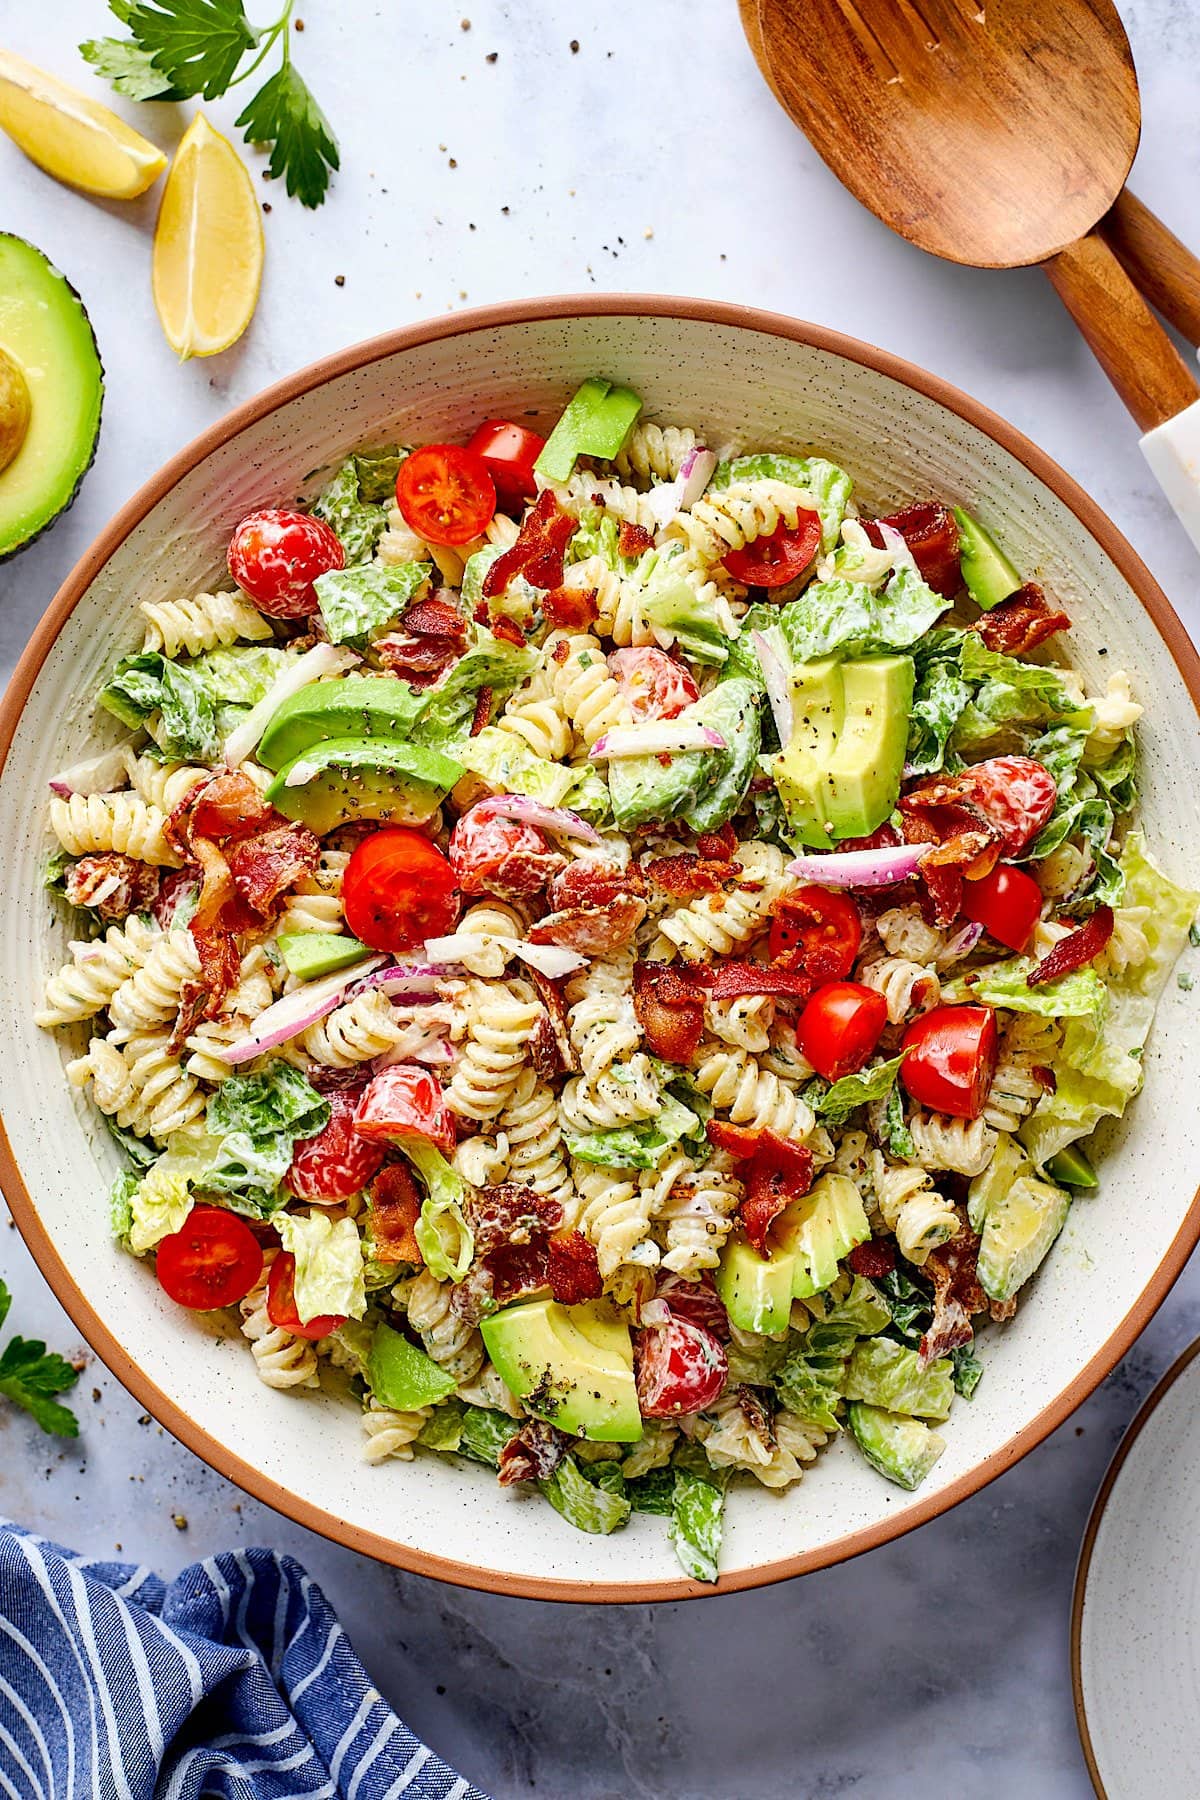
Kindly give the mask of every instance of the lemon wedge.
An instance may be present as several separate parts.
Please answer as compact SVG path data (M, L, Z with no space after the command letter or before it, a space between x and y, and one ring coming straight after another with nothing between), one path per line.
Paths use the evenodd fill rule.
M213 355L229 347L243 333L255 310L262 274L264 247L261 219L251 177L233 145L197 113L180 142L165 183L154 237L152 275L154 303L167 340L181 358Z
M130 199L145 193L166 167L166 156L113 112L11 52L0 50L0 126L33 162L53 177L91 194L114 199Z

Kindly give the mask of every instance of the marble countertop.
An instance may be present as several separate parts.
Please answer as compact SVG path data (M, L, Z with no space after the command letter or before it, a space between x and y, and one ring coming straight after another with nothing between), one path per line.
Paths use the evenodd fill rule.
M233 404L310 359L387 327L469 304L556 291L658 290L750 301L837 326L928 365L1007 415L1076 475L1126 532L1195 630L1198 562L1140 459L1134 428L1040 274L956 269L910 250L845 195L762 87L730 0L615 0L588 10L561 0L467 0L403 9L381 0L314 0L296 55L341 138L343 168L326 208L310 215L266 184L268 261L260 310L245 340L223 358L177 366L158 332L149 297L148 253L156 200L107 207L58 188L0 138L0 227L26 235L51 254L84 294L104 356L109 382L100 455L73 510L41 543L0 570L0 659L7 674L55 587L108 516L167 455ZM772 1589L687 1605L587 1609L469 1594L384 1568L307 1533L243 1496L158 1428L94 1360L79 1383L83 1435L66 1449L0 1410L0 1511L92 1553L124 1552L165 1572L232 1542L265 1542L298 1555L326 1588L380 1688L420 1733L501 1800L532 1792L590 1800L769 1800L1012 1794L1079 1800L1091 1793L1073 1726L1067 1619L1076 1552L1094 1491L1121 1432L1157 1375L1200 1328L1200 1269L1194 1261L1128 1358L1084 1407L1026 1461L946 1517L856 1562ZM1184 239L1200 245L1200 137L1194 120L1200 13L1173 0L1124 0L1148 121L1133 185ZM102 0L61 0L52 8L8 8L7 46L84 85L76 40L107 29ZM13 1231L0 1232L0 1271L16 1293L13 1326L69 1349L76 1337ZM175 136L187 109L162 108L155 125Z

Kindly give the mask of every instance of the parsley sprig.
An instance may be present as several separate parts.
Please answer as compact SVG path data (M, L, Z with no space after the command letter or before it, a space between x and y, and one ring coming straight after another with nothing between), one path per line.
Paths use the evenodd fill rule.
M77 1437L79 1428L75 1415L53 1397L75 1385L79 1372L62 1357L47 1350L43 1342L14 1336L0 1354L0 1394L27 1411L44 1431L66 1437ZM0 1327L4 1322L11 1306L11 1296L5 1283L0 1279Z
M79 46L83 57L120 92L137 100L176 100L197 96L211 101L255 75L277 44L282 52L280 66L255 93L235 120L248 142L271 147L269 175L284 176L287 192L312 209L324 201L331 171L339 167L338 143L314 96L292 63L289 25L295 0L289 0L274 22L258 29L249 22L241 0L109 0L110 11L129 29L130 37L91 39Z

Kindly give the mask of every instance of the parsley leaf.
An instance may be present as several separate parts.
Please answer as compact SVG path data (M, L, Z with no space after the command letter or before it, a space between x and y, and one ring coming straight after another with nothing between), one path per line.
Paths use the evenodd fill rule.
M326 194L330 171L339 168L338 143L314 96L288 59L248 103L236 120L248 142L273 145L268 171L272 178L284 175L288 194L312 209L320 205Z
M79 1372L62 1357L47 1351L44 1342L13 1336L0 1355L0 1394L27 1411L44 1431L66 1437L78 1436L78 1423L74 1414L52 1397L74 1386ZM4 1322L11 1304L11 1296L5 1283L0 1279L0 1325Z
M121 5L118 15L127 21L134 39L181 96L201 95L210 100L219 97L230 85L244 53L258 44L260 34L249 24L240 0L136 0L135 5Z
M169 76L155 66L150 53L132 40L107 37L85 41L78 46L84 60L93 66L101 76L109 80L117 91L135 100L177 100L184 97L173 85Z

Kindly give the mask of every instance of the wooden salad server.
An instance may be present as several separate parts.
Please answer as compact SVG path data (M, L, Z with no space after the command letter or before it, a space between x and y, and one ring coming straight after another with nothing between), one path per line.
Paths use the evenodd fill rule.
M913 244L945 259L985 268L1041 264L1140 428L1144 456L1193 541L1200 549L1200 383L1142 297L1137 284L1192 342L1200 341L1200 262L1123 187L1138 144L1141 114L1136 75L1124 27L1109 0L781 0L739 0L743 26L761 70L781 104L844 185L888 226Z

